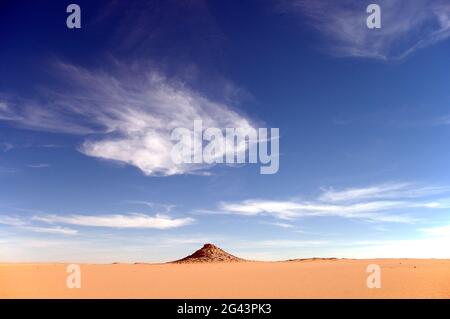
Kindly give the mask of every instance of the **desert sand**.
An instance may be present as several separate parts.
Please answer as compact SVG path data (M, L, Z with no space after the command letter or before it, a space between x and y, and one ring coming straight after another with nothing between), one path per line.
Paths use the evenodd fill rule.
M450 260L400 259L383 259L365 260L343 259L313 259L276 262L259 262L238 260L201 262L194 258L206 258L197 251L191 261L188 257L176 262L161 264L113 264L107 265L81 264L81 289L70 289L65 285L68 275L65 264L0 264L0 298L450 298ZM366 270L369 264L378 264L381 268L381 288L368 289L366 281L369 274Z

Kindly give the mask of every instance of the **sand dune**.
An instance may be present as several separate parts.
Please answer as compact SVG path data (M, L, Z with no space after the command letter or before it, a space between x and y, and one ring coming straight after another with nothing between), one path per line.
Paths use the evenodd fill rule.
M81 265L81 289L68 289L66 285L66 264L0 264L0 298L7 298L450 298L450 260L382 259L384 260L312 260L277 262L242 262L143 264L125 264L101 265L85 264ZM368 289L366 283L368 275L366 269L369 264L378 264L381 268L381 289Z

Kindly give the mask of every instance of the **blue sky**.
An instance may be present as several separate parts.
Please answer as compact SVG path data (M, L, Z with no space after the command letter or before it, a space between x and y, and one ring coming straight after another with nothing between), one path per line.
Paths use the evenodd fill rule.
M65 26L67 1L12 1L0 4L0 261L62 261L103 262L165 261L181 257L209 241L243 257L266 260L313 257L423 257L450 258L450 174L448 169L450 128L450 6L445 0L377 1L382 10L382 29L370 30L365 26L367 1L248 1L238 4L232 1L95 1L80 1L82 29L69 29ZM274 175L260 175L259 165L178 167L170 159L170 131L177 126L188 126L198 117L214 127L237 127L241 124L280 129L280 170Z

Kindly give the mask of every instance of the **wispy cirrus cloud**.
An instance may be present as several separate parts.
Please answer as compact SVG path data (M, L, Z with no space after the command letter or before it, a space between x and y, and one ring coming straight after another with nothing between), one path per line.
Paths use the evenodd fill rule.
M85 155L107 160L111 160L135 166L147 175L171 175L193 173L200 169L205 169L211 166L200 164L175 164L171 157L173 142L170 137L173 129L179 127L193 129L194 120L201 119L205 127L216 127L220 128L235 127L246 129L253 128L251 121L248 117L240 114L226 103L214 100L201 93L190 88L183 80L170 79L155 67L144 64L131 67L120 66L116 73L89 70L69 64L57 63L56 68L58 77L64 78L64 86L41 92L40 99L20 99L3 96L3 102L0 96L0 119L28 129L84 135L88 135L79 149Z
M0 216L0 224L2 224L12 226L23 226L27 225L26 222L19 218L14 216L8 216L4 215L6 216Z
M53 234L70 235L76 235L78 234L78 230L65 227L55 226L57 227L43 227L27 226L23 226L22 229L34 232L41 233Z
M450 125L450 115L445 115L447 116L443 116L434 121L434 123L433 124L437 126L442 125Z
M318 240L298 240L276 239L272 239L270 240L248 241L236 241L236 246L241 246L247 248L288 248L303 247L318 246L330 243L328 241Z
M295 226L291 224L287 223L279 222L260 222L263 224L276 226L282 228L288 229L289 228L294 228Z
M401 59L420 49L444 40L450 37L450 3L445 0L380 0L376 2L381 8L382 29L367 29L366 20L369 15L366 11L366 7L373 2L367 1L356 1L346 0L342 1L328 0L319 1L309 0L295 0L293 1L281 1L281 9L286 12L293 12L305 18L307 22L323 36L326 49L330 54L340 57L360 57L386 60L393 59Z
M28 164L27 166L30 168L47 168L51 166L50 164L46 163L38 163L34 164Z
M450 188L441 186L419 186L413 183L387 183L385 184L378 185L362 188L352 188L341 190L336 190L332 188L323 190L323 194L320 196L320 200L325 201L337 202L342 201L354 201L370 199L377 199L382 198L386 199L397 198L418 198L441 194L450 192Z
M14 227L22 230L40 233L56 234L67 235L74 235L79 234L77 230L64 227L57 226L53 227L48 227L34 226L28 221L18 217L12 216L0 216L0 224Z
M188 225L194 222L194 219L188 217L184 218L173 218L163 215L158 215L153 216L142 214L128 214L126 215L116 214L114 215L78 215L62 216L54 215L34 216L32 220L53 224L57 223L60 224L65 224L90 227L128 228L142 228L165 229L177 228Z
M428 207L427 204L419 205L396 201L381 201L367 202L349 205L332 205L318 202L284 201L246 200L238 203L223 203L220 207L221 211L243 215L251 216L262 215L271 215L278 218L285 219L294 219L302 217L317 217L330 216L390 222L410 222L414 219L405 215L392 215L379 213L383 211L416 207Z
M4 151L2 152L7 152L13 149L14 147L15 146L11 143L9 143L3 142L5 143L0 143L0 150Z
M32 232L41 233L67 235L74 235L78 234L78 229L76 229L60 226L67 225L89 227L97 227L123 229L170 229L177 228L189 225L193 223L194 219L189 217L181 218L174 218L166 215L158 214L153 216L144 214L135 213L132 214L96 215L70 215L66 216L56 215L47 215L43 214L35 215L30 218L26 218L18 216L7 216L9 215L0 216L0 225L6 225L18 229Z
M7 167L1 167L0 165L0 174L13 174L19 172L19 170L15 168Z
M400 212L405 210L422 209L441 209L450 207L449 199L436 199L429 197L450 192L447 187L423 187L408 183L388 183L364 188L353 188L342 190L323 190L316 200L276 200L252 199L235 202L222 202L219 207L219 213L244 215L248 216L267 215L286 220L304 217L317 217L330 216L381 222L390 222L411 223L417 219Z
M125 200L124 203L137 205L141 205L157 210L158 212L162 212L166 214L172 211L176 206L177 205L172 204L168 204L139 200Z

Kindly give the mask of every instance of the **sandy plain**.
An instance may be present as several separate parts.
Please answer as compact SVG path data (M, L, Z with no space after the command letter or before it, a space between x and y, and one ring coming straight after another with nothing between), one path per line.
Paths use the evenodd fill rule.
M81 288L69 289L66 283L68 275L66 264L0 264L0 298L450 298L450 260L390 259L358 260L346 259L336 260L300 260L277 262L235 262L168 264L81 264ZM380 266L381 288L367 288L368 271L367 267L372 263Z

